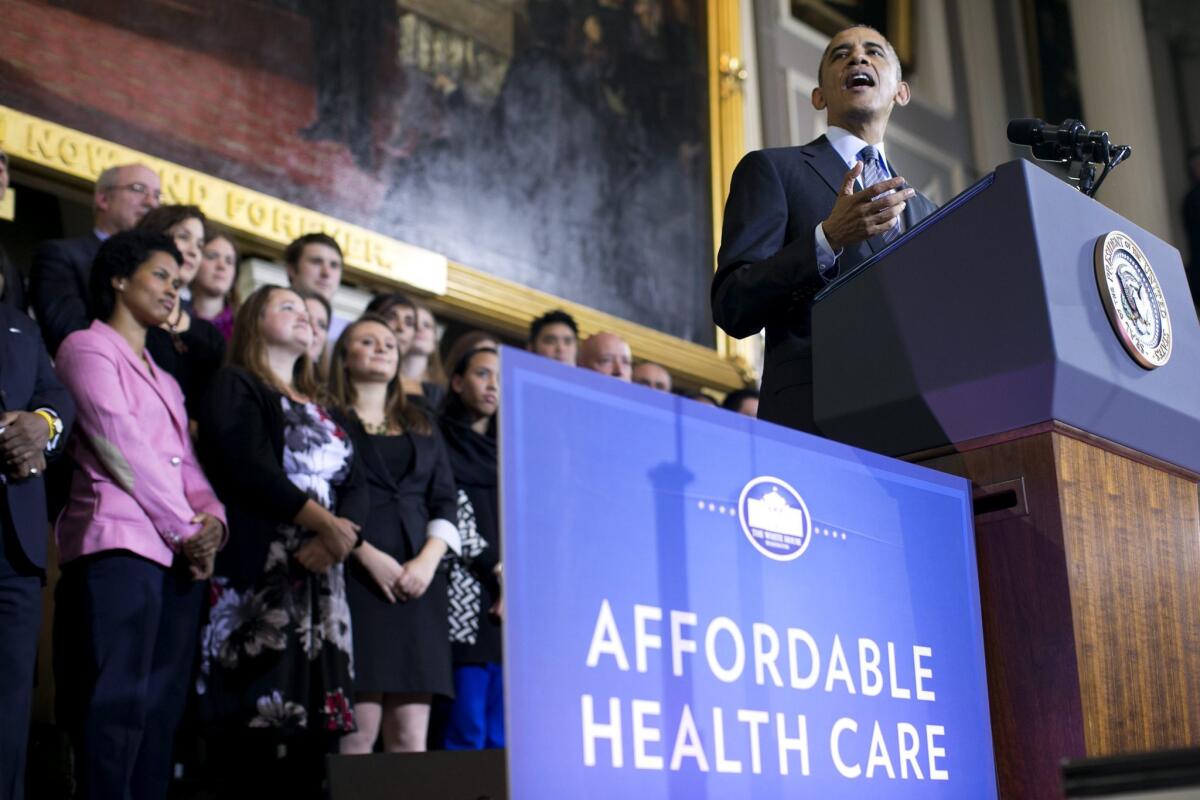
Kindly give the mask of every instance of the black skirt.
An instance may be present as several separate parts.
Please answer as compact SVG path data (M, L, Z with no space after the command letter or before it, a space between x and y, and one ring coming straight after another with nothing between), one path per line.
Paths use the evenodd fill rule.
M448 606L446 569L440 566L426 592L420 598L389 603L367 571L355 560L351 558L347 591L352 621L357 693L425 693L453 697L453 677L447 618ZM403 525L422 525L428 518L428 511L411 507L423 496L406 493L383 502L374 502L363 532L365 540L403 564L415 555ZM372 442L395 476L406 475L412 467L413 453L411 440L405 436L371 436Z

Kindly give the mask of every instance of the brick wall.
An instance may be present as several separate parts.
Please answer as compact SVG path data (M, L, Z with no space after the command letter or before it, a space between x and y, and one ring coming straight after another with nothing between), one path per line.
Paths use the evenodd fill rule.
M139 3L132 13L176 13L180 35L189 37L185 45L105 21L103 3L83 14L38 2L0 0L0 102L207 171L218 171L227 178L329 210L351 206L367 210L383 196L378 180L359 169L345 147L337 142L305 140L298 132L315 120L314 86L283 73L311 72L312 36L308 20L293 14L239 18L230 11L253 11L257 4L227 1L201 4L190 15L165 4ZM300 69L276 70L253 66L251 58L235 59L205 51L202 41L224 34L221 25L240 25L235 34L241 41L254 40L255 28L273 25L272 40L289 42L296 58L305 62ZM110 6L109 20L122 17L119 3Z

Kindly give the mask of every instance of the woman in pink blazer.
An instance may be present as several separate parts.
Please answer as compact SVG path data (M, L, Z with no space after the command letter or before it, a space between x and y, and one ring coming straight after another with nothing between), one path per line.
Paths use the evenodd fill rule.
M62 570L56 599L55 650L58 716L75 741L77 778L83 797L166 798L170 779L172 742L185 705L208 577L225 534L225 512L197 463L190 439L182 392L174 379L156 365L145 347L146 332L164 321L178 302L181 255L170 238L137 231L114 235L101 246L91 269L91 294L96 319L89 328L69 335L57 353L57 372L79 406L76 434L68 446L75 465L69 501L55 527Z

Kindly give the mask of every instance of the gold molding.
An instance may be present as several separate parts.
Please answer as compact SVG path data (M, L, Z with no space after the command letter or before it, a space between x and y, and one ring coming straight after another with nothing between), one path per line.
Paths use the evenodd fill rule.
M708 49L711 149L711 180L714 269L719 248L724 208L732 173L745 151L745 136L743 87L747 68L741 56L740 0L708 0ZM756 381L754 364L755 352L753 339L736 339L716 329L716 349L719 355L737 371L743 384Z
M375 284L404 284L430 296L432 304L515 337L524 337L532 320L549 309L562 308L575 317L584 336L600 330L613 331L629 342L636 358L662 363L683 383L730 391L754 381L752 343L733 339L718 330L714 350L451 261L445 257L316 212L94 136L0 105L0 143L18 165L81 185L94 182L102 170L113 164L143 162L161 174L165 201L198 204L212 219L277 252L299 234L320 229L336 237L345 249L348 272ZM740 0L707 0L708 49L714 262L729 179L744 150L744 105L741 92Z
M92 183L110 166L140 161L160 175L164 202L198 205L208 217L255 241L281 248L304 233L322 231L336 239L344 250L346 264L359 273L387 281L399 281L423 291L440 294L446 290L447 258L343 221L124 146L0 105L0 144L15 162Z
M602 330L616 333L630 343L635 358L663 364L672 372L677 382L714 388L726 392L744 385L741 375L730 362L718 356L714 350L558 297L493 276L451 261L449 265L448 289L445 295L432 299L432 306L473 318L501 332L520 339L526 338L530 321L549 310L561 307L576 319L583 337Z

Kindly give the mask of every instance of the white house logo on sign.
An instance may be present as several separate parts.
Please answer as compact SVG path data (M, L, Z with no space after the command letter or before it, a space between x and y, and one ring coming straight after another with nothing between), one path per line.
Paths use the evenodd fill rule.
M743 489L739 498L738 515L743 532L752 545L762 554L776 561L791 561L802 555L809 545L812 535L812 518L804 501L793 487L781 479L767 476L752 479Z

